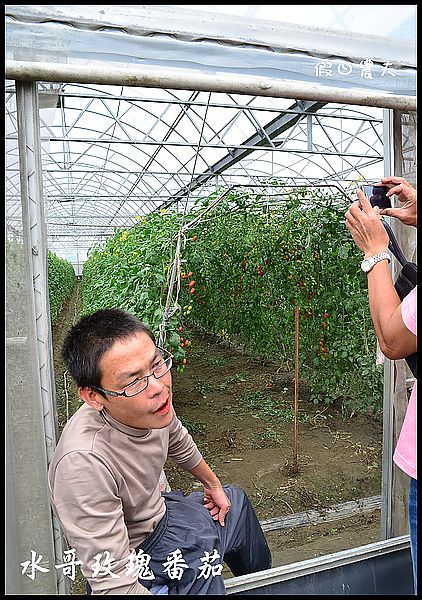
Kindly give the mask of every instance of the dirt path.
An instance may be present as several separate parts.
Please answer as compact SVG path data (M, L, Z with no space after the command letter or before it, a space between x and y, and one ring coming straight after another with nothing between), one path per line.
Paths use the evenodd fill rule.
M176 412L196 440L206 460L224 482L240 486L247 492L261 521L309 510L320 510L342 502L380 495L381 489L382 422L379 417L356 415L346 419L334 406L316 406L308 401L309 394L305 381L300 381L299 392L298 455L299 473L293 473L294 443L294 380L292 374L278 371L276 365L245 356L219 343L213 337L192 332L188 335L192 341L185 373L180 374L173 370L173 395ZM299 527L281 532L270 531L267 536L273 555L273 565L277 566L370 543L380 539L380 511L376 510L370 514L354 516L340 521ZM197 481L167 462L166 471L170 486L188 493L198 488Z
M311 510L321 511L339 503L379 495L381 488L382 423L379 417L355 415L346 420L337 407L316 406L309 402L306 381L299 381L299 437L298 441L299 473L293 473L293 405L294 383L291 373L278 372L276 365L245 356L218 342L215 338L190 331L189 336L192 341L185 372L181 374L172 369L174 403L176 412L193 436L208 463L225 483L232 483L245 489L261 521ZM346 519L265 533L273 556L274 567L371 543L380 540L380 510L371 513L352 516ZM60 432L68 418L80 405L74 384L66 373L60 354L64 336L78 317L81 305L79 281L72 295L59 315L53 328L53 348ZM167 461L166 474L172 489L180 489L186 493L202 488L194 478ZM85 580L80 574L73 587L72 595L85 595ZM229 569L224 570L225 577L232 577Z

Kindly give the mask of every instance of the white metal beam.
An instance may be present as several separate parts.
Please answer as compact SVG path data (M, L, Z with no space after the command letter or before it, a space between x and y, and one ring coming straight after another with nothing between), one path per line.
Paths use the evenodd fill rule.
M174 89L193 90L266 96L281 98L330 102L411 111L416 111L416 98L412 96L396 95L389 95L384 92L356 89L346 89L291 80L281 80L264 77L231 74L199 73L177 69L151 69L136 67L122 68L111 65L106 67L73 64L75 65L9 60L5 62L5 78L26 81L42 81L68 83L81 83Z

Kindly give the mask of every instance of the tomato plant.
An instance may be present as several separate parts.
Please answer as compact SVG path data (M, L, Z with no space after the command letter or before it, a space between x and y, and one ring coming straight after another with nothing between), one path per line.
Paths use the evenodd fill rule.
M187 246L185 254L188 265L195 273L196 302L187 318L189 322L244 347L248 352L277 360L288 369L293 370L294 348L294 310L297 305L300 311L300 375L309 381L312 399L316 402L332 403L338 398L346 403L366 409L370 405L380 409L382 401L382 368L375 366L376 344L368 306L366 280L359 267L361 255L344 224L344 214L348 208L344 201L308 189L292 193L269 212L256 209L256 198L245 199L233 194L215 208L213 218L196 226L199 242Z
M286 369L292 370L294 357L294 309L299 306L300 322L300 376L309 381L313 401L330 403L338 398L363 409L370 405L379 408L382 400L382 368L375 366L376 342L368 306L366 279L359 267L361 255L344 224L345 203L337 198L325 195L319 190L305 188L282 194L269 208L259 202L260 198L250 193L232 191L202 220L195 222L195 236L186 238L181 254L179 309L167 325L167 343L174 351L176 365L184 372L187 340L181 342L181 333L189 326L195 326L220 336L254 354L276 360ZM104 246L93 251L84 267L82 282L84 313L106 306L118 306L136 314L157 334L163 315L181 215L176 212L163 211L145 216L132 229L117 229ZM199 201L184 218L184 224L200 215L217 193Z

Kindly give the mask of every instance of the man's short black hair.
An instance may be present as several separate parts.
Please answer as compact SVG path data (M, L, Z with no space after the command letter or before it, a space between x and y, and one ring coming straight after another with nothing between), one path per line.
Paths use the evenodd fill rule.
M135 316L119 308L112 308L108 309L102 309L83 317L71 328L64 341L62 351L62 357L78 387L101 387L101 374L99 366L100 361L105 352L118 340L128 339L139 332L147 334L155 344L155 338L150 329Z

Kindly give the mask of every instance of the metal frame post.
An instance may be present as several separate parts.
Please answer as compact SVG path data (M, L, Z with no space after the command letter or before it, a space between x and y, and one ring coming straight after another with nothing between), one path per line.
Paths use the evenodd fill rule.
M39 372L39 392L38 397L44 433L45 461L45 479L43 485L47 494L47 469L52 457L57 437L57 422L55 410L55 394L51 328L48 291L46 228L43 200L40 131L37 83L16 81L16 91L19 153L23 228L30 273L32 281L28 288L32 293L31 304L33 308L36 343L35 361ZM51 540L45 540L46 547L51 544L51 554L61 563L63 558L62 551L61 533L53 516L47 499L46 506L49 513L40 515L51 535ZM62 570L56 569L54 565L49 565L50 571L55 572L56 586L56 593L66 593L68 589Z
M386 359L384 371L383 441L381 527L381 539L387 539L408 533L408 487L409 477L393 464L393 456L407 407L406 368L404 358L397 361L390 361ZM385 162L385 175L393 174L400 176L409 177L403 170L403 143L401 125L401 115L398 111L386 110L384 118ZM409 228L404 227L397 219L387 219L396 235L400 245L406 254L408 250L405 238ZM397 278L400 268L397 261L393 260L391 266L391 272L393 280Z
M386 358L384 366L383 409L383 430L382 463L381 506L381 539L385 540L392 537L392 483L393 475L392 471L393 465L392 461L393 451L393 433L394 429L393 412L393 404L392 399L394 387L394 363ZM394 151L392 141L392 111L384 110L383 138L384 142L384 176L392 174L391 167L394 161ZM393 272L394 266L390 265L393 277Z

